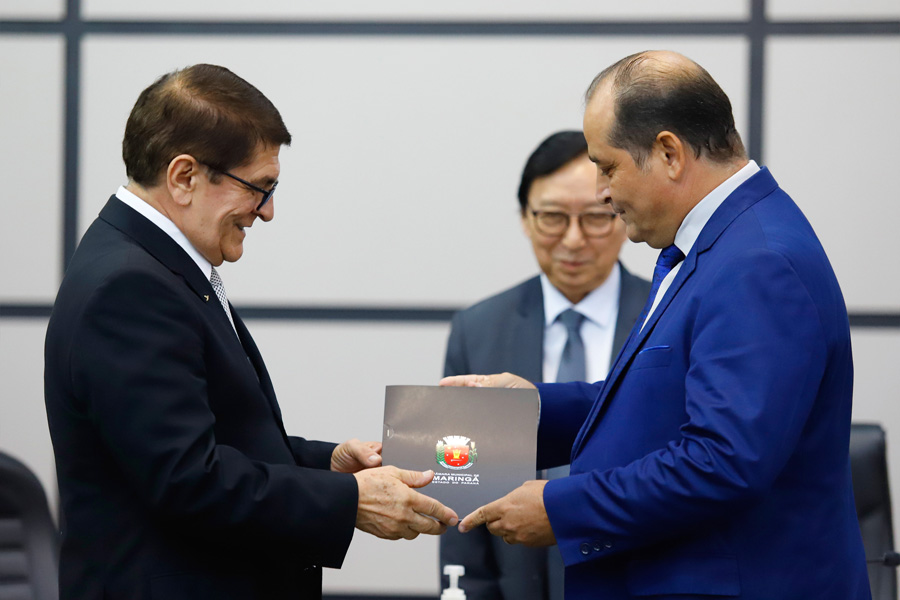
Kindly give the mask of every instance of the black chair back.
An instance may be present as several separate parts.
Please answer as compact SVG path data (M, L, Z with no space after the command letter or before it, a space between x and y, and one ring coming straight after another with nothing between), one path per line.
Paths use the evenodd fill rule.
M0 598L7 600L58 600L58 567L59 535L51 517L43 487L33 473L24 464L0 451Z
M851 427L850 448L851 469L856 508L866 555L868 561L874 561L893 551L893 536L891 502L887 469L885 433L879 424L854 423ZM897 584L896 569L876 562L869 562L868 570L873 600L897 600Z

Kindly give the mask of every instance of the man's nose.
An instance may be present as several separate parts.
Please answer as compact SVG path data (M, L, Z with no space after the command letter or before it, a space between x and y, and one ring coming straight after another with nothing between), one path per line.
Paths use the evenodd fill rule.
M563 245L568 248L573 249L579 248L585 244L586 240L580 224L580 216L572 215L569 219L569 223L562 240Z
M607 177L601 174L598 169L597 178L597 184L596 197L598 201L605 204L609 204L611 200L611 195L609 189L609 182Z
M275 200L274 195L264 206L255 212L260 219L265 222L271 221L274 217L274 204Z

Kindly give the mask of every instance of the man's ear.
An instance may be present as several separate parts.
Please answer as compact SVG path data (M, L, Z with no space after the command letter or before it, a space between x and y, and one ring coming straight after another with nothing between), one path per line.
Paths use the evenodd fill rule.
M657 135L654 145L654 152L662 162L669 178L674 181L681 179L686 165L687 156L686 153L687 149L681 139L675 134L669 131L665 130Z
M166 171L166 184L170 195L177 205L184 207L190 205L194 193L201 184L200 177L201 164L189 154L181 154L171 160Z

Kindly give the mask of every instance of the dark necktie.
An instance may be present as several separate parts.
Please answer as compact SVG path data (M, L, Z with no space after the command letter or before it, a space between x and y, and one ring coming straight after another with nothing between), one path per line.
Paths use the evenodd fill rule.
M659 254L654 271L649 296L641 315L636 324L636 328L633 332L634 336L640 331L649 314L660 287L663 280L677 264L684 260L685 256L674 244L663 249Z
M568 336L562 353L556 381L558 383L586 380L585 351L583 340L580 333L580 328L585 316L570 308L561 313L557 318L566 328Z

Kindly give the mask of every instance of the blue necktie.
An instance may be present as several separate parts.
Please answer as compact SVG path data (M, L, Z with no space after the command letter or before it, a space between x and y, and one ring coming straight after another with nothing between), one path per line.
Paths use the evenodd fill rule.
M651 308L658 292L662 281L677 264L684 260L685 256L674 244L663 249L659 254L654 271L650 290L648 298L644 307L619 355L621 356L625 354L632 342L640 332L649 314Z
M566 328L568 336L562 353L556 381L558 383L586 380L585 351L583 340L580 333L580 328L585 316L570 308L561 313L557 318Z
M648 299L637 323L637 327L635 334L639 332L648 316L661 284L663 280L677 264L684 260L685 256L674 244L663 249L659 254L654 271Z

